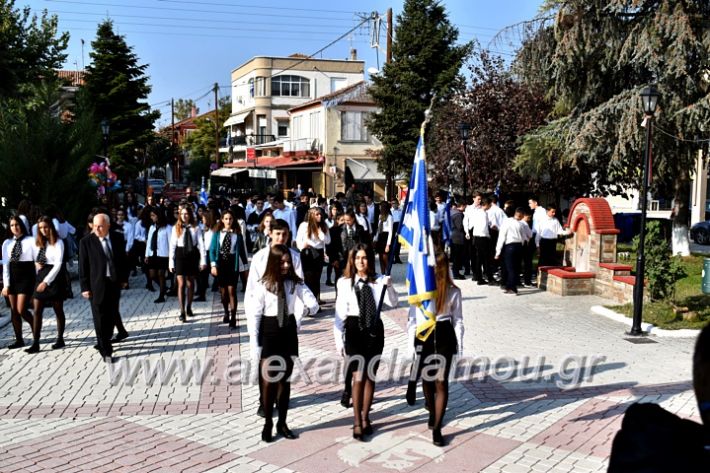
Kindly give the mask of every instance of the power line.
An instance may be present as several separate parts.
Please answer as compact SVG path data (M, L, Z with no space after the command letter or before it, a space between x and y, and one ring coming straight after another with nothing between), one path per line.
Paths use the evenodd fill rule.
M74 0L44 0L48 2L73 4L89 6L114 7L136 9L155 10L164 11L165 7L155 7L140 5L124 5L113 3L105 3ZM352 21L352 20L330 17L320 17L270 13L256 13L240 12L241 16L279 17L286 18L297 18L313 20L318 19L330 21ZM173 11L177 11L197 13L221 14L228 15L234 15L234 12L209 10L190 9L179 8L172 8ZM283 10L288 10L284 6Z
M680 138L666 131L654 124L653 123L653 128L658 131L667 136L675 140L680 142L691 143L706 143L710 142L710 139L694 139L692 140Z
M237 4L210 2L199 1L177 0L157 0L160 2L184 4L191 4L213 6L223 6L243 8L277 9L285 7L261 5L260 6ZM291 7L289 5L288 10L330 13L355 13L351 11L337 10L312 9Z

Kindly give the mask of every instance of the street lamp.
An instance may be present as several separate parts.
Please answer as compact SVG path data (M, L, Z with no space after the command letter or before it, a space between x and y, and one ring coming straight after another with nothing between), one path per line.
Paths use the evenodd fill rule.
M104 156L107 160L108 156L108 140L110 128L109 122L107 118L103 118L101 121L101 127L103 138Z
M648 196L649 170L651 155L651 143L652 125L655 112L660 95L654 86L646 86L641 93L641 97L645 119L646 134L645 141L645 149L643 167L643 179L641 187L641 199L642 204L641 213L641 224L637 257L635 281L633 296L633 321L630 335L638 336L643 334L641 327L642 318L644 285L645 259L644 251L646 230L646 217Z
M464 122L460 122L458 126L459 135L461 140L464 154L463 185L463 194L464 202L468 201L467 200L467 182L468 178L467 173L468 157L467 142L470 136L470 132L471 128L470 124Z

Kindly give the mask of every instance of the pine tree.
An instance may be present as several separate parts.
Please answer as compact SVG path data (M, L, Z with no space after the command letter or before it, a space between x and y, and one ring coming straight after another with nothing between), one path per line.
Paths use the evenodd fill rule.
M123 178L135 176L140 169L141 163L137 163L135 150L144 148L154 139L153 126L160 113L156 111L151 111L146 99L151 90L146 72L147 65L139 65L137 56L127 44L123 36L117 35L113 30L113 23L108 20L99 25L96 38L92 43L93 50L90 54L93 63L87 68L86 90L94 106L97 119L106 118L110 124L109 151L113 169Z
M392 53L392 62L384 65L382 73L373 76L369 92L381 110L371 115L368 125L368 130L382 142L383 148L379 157L378 168L389 178L410 171L424 114L434 93L441 97L451 94L453 88L461 86L462 82L459 72L464 59L470 51L470 45L456 45L458 30L450 23L444 8L437 0L406 0L401 14L397 16L396 34L393 40Z

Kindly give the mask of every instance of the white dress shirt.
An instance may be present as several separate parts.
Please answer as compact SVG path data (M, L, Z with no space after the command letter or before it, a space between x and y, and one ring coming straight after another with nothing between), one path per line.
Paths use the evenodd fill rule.
M151 244L153 235L155 232L157 227L155 225L151 225L147 235L145 257L169 257L170 235L172 231L172 227L169 225L164 226L158 230L157 245L157 254L154 255L151 249Z
M319 227L317 235L308 236L308 222L305 221L300 224L296 237L296 244L298 249L301 250L305 249L306 247L310 247L321 250L324 250L326 245L330 244L331 240L329 231L324 233Z
M250 292L262 278L266 268L270 251L270 247L265 247L258 251L252 256L251 267L248 277L246 290L247 298ZM291 263L293 266L295 272L299 278L303 279L304 275L301 261L300 254L296 249L290 248L291 258Z
M476 208L470 213L468 223L470 225L469 229L472 236L477 237L490 237L488 216L486 212L483 208Z
M369 205L367 205L367 217L372 227L376 223L375 220L375 204L374 202Z
M128 221L123 221L123 234L126 241L126 245L125 249L127 253L131 250L134 242L134 225Z
M9 270L11 253L15 243L15 237L4 240L2 247L3 279L5 288L10 285L10 268ZM21 241L22 253L19 261L26 262L31 262L35 261L38 249L33 238L29 236L25 236Z
M58 239L54 245L47 244L45 254L48 265L53 265L53 267L43 280L43 282L49 285L53 282L63 266L64 248L64 244L62 240ZM39 252L40 248L37 248L37 255ZM36 255L35 260L36 262Z
M394 223L401 223L402 211L399 207L398 209L391 209L391 215Z
M352 283L352 279L343 277L337 281L337 296L335 306L334 328L333 330L335 343L337 351L344 349L344 334L345 320L350 316L360 316L359 305L355 287ZM376 280L367 284L373 292L374 300L378 303L384 286L384 276L378 276ZM397 307L398 301L398 294L392 285L387 286L386 295L384 302L390 307Z
M146 243L147 233L146 229L141 221L137 221L133 229L133 240Z
M539 246L540 240L543 239L555 239L566 234L566 231L565 231L557 218L547 216L545 220L540 222L536 236L535 240L536 246Z
M288 207L284 207L284 209L275 209L272 213L274 219L282 219L288 223L291 234L292 237L296 235L297 230L296 223L296 212L292 210Z
M546 209L541 206L537 206L533 213L532 222L532 233L539 233L539 228L542 222L548 219L547 213Z
M358 213L356 215L356 219L357 223L365 229L368 233L372 234L372 230L371 227L370 222L366 216L362 214Z
M196 247L199 253L199 266L201 267L206 265L206 253L204 243L202 236L202 232L198 226L192 226L182 230L184 231L189 231L194 247ZM175 259L176 249L184 247L184 232L179 238L177 235L177 226L174 226L171 232L169 247L169 269L172 270L175 268Z
M378 240L380 233L388 232L386 245L390 245L392 241L393 237L393 220L390 214L385 221L379 220L378 224L377 233L374 240Z
M462 308L462 297L460 289L455 286L450 286L448 290L445 304L442 312L436 315L437 322L449 320L452 323L455 333L457 341L459 355L463 353L463 344L464 328ZM409 309L407 329L409 344L409 351L412 356L415 352L415 341L417 321L417 310L416 306L411 305Z
M529 240L532 236L532 232L528 224L522 220L518 220L513 217L508 217L503 223L499 234L496 251L496 257L500 256L502 249L505 244L519 243L523 243Z
M491 204L490 208L486 212L488 216L490 226L500 230L503 222L507 217L504 211L496 204Z

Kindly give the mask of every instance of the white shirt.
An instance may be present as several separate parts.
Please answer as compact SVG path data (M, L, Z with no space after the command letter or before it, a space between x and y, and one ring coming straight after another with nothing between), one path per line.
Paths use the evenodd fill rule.
M152 237L156 230L156 225L151 225L147 235L145 257L151 257L155 256L160 257L169 257L170 236L172 229L171 225L166 225L158 230L157 245L157 254L154 255L151 248Z
M532 233L539 233L539 227L542 222L548 218L546 209L538 205L533 213L532 222Z
M352 279L343 277L337 281L337 294L335 308L334 328L333 330L335 343L337 351L341 351L344 347L344 331L345 321L348 316L360 316L360 311L356 292L356 288L352 283ZM367 283L373 292L374 299L378 304L383 288L384 276L378 276L375 282ZM393 286L387 286L385 302L391 308L397 307L398 301L398 295Z
M366 206L367 207L368 219L372 226L376 223L375 220L375 204L374 202Z
M505 213L500 207L495 204L491 204L490 208L486 211L488 215L489 223L491 227L494 227L499 230L501 228L503 221L508 217Z
M247 282L246 294L248 295L250 288L253 288L260 280L265 272L270 252L270 247L265 247L258 251L252 256L251 267ZM301 261L300 254L297 250L290 248L291 258L292 264L295 272L299 278L303 279L304 275Z
M370 223L367 217L366 217L362 214L357 213L356 216L356 220L358 224L364 228L367 232L371 234L372 232Z
M467 205L464 212L463 223L464 229L467 233L471 230L473 226L472 221L474 212L480 209L473 205Z
M430 224L431 230L436 231L440 230L440 220L439 220L437 212L429 210L429 214Z
M463 343L464 329L462 307L462 296L459 288L454 286L450 286L447 292L446 302L442 311L436 315L437 321L449 320L453 325L457 340L458 350L458 354L463 354ZM413 355L415 351L414 344L416 334L417 318L417 307L412 305L409 310L407 329L409 340L409 349Z
M394 223L400 223L401 221L402 214L402 210L399 208L395 209L391 209L391 215Z
M67 236L67 227L63 225L55 218L51 219L54 227L57 232L60 239L65 239ZM36 222L32 227L32 237L36 239L38 231L38 225Z
M128 221L124 221L122 225L123 225L123 234L126 241L126 249L125 247L126 253L130 251L133 245L134 241L134 225Z
M468 223L471 227L467 228L471 231L471 235L475 237L490 237L488 216L486 212L483 208L475 208L469 215Z
M297 230L296 223L296 213L292 210L287 207L283 209L275 209L272 214L274 219L283 219L288 223L290 231L292 236L296 234Z
M244 304L248 332L250 336L251 353L253 358L258 358L259 348L257 344L262 317L276 317L278 313L278 295L268 291L263 283L259 282L248 292L249 302ZM287 307L287 315L293 314L296 320L297 328L300 329L301 321L304 315L317 313L319 305L315 297L304 283L296 284L287 279L284 283L285 296Z
M496 251L496 257L500 256L502 249L505 244L518 243L523 243L529 240L532 236L532 232L528 224L522 220L518 220L513 217L509 217L504 221L500 230Z
M386 245L390 245L392 241L393 237L393 220L390 214L385 221L379 220L378 223L377 233L374 240L377 240L381 233L387 232L387 240Z
M202 232L199 227L195 226L182 231L189 231L194 246L198 249L199 255L199 266L201 267L206 265L206 252L204 242L202 236ZM169 269L172 270L175 268L175 259L176 249L184 247L184 232L179 238L177 235L177 226L174 226L171 232L169 244Z
M145 227L144 227L142 222L138 221L137 221L133 229L133 240L135 241L146 242L147 234Z
M304 221L299 226L296 238L296 244L299 250L303 250L307 247L311 247L317 249L324 250L326 245L330 244L331 240L329 231L324 233L319 227L317 235L308 236L308 222Z
M541 222L538 228L538 232L535 239L536 246L539 246L540 240L543 239L555 239L567 233L565 231L557 218L550 218L548 215L547 219Z
M58 239L54 245L47 244L45 254L47 260L46 264L54 266L53 267L43 280L43 282L49 285L53 282L63 266L64 248L63 240ZM37 248L37 255L39 252L40 248Z
M2 247L3 277L4 285L7 288L10 284L10 265L11 253L15 243L15 237L4 240ZM26 236L21 239L20 245L21 243L22 252L19 261L26 262L34 262L35 260L38 249L33 238L29 236Z

